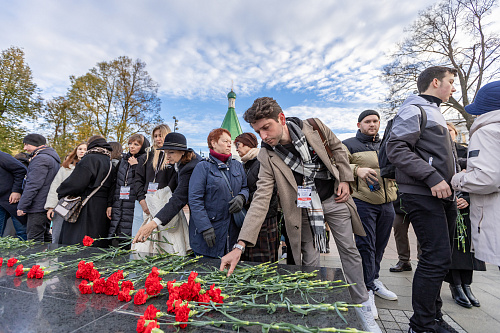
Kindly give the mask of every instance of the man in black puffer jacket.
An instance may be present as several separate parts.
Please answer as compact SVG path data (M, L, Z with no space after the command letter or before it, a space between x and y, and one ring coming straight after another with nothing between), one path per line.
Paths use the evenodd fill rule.
M139 157L145 154L145 151L150 145L149 141L141 134L134 134L129 139L129 151L119 163L117 168L116 185L114 193L110 219L111 219L109 233L109 237L116 235L125 235L132 236L132 229L134 218L135 201L138 199L133 184L134 179ZM109 216L109 207L108 214Z
M50 222L46 215L47 212L44 207L51 184L60 167L60 159L56 151L52 148L46 146L46 139L42 135L36 134L28 134L23 141L25 150L31 153L31 160L28 168L24 190L18 205L17 216L23 216L27 214L27 239L42 242L51 242L52 238L50 232Z

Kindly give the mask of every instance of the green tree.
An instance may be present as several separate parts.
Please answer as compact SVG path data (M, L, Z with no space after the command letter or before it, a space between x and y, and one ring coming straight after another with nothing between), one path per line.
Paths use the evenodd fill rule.
M25 129L21 125L23 121L35 119L39 113L42 105L42 99L40 96L40 92L33 80L32 72L25 60L25 56L24 51L20 48L14 46L2 51L0 55L0 149L11 153L18 149L22 148L22 137L25 133Z
M473 117L466 112L464 107L472 102L477 92L482 85L496 78L500 73L500 65L497 60L500 56L500 40L498 34L490 28L488 20L492 10L496 4L497 0L445 0L434 5L421 12L417 20L405 30L409 35L402 43L398 44L397 49L391 56L392 62L384 67L383 78L390 86L390 90L383 105L387 114L392 116L410 92L416 91L416 79L421 71L429 66L440 65L456 68L458 72L456 83L460 93L449 99L448 105L458 110L464 119L468 129L472 125Z
M76 127L78 116L73 106L67 97L61 96L48 101L44 107L43 117L45 121L44 128L48 129L51 134L48 137L49 142L51 147L54 148L62 159L80 142L86 140L79 138Z
M109 62L100 62L85 75L78 77L70 76L71 86L68 96L78 114L76 121L84 127L79 127L86 135L99 134L104 136L109 140L114 140L123 144L127 142L127 136L137 132L148 132L154 125L162 120L159 116L160 106L160 101L157 95L158 85L149 75L145 69L146 64L139 59L135 60L123 56Z

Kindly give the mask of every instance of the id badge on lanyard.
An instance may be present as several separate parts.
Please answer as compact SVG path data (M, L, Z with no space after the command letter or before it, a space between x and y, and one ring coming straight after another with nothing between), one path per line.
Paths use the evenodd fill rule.
M158 189L159 183L151 182L150 183L149 181L148 188L147 192L150 193L155 193Z
M119 199L123 199L127 200L130 199L130 191L131 187L129 186L121 186L120 189L120 195Z
M311 201L312 203L312 187L308 186L298 186L297 199L297 207L302 208L312 208Z

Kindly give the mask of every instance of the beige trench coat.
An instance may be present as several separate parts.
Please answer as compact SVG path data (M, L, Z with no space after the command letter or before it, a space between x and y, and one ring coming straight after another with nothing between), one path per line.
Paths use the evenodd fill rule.
M301 231L302 219L301 208L297 208L297 185L292 171L275 152L267 149L261 149L257 158L261 163L256 191L239 235L239 240L246 241L249 247L254 246L267 212L275 183L277 184L279 199L284 215L287 233L290 241L293 258L301 258ZM335 183L336 191L339 183L353 181L353 176L346 153L341 142L328 127L316 118L319 128L323 133L333 153L333 157L331 161L319 135L308 122L304 120L302 130L309 144L316 152L336 180ZM352 225L354 233L361 236L366 236L352 197L349 197L347 202L352 218Z

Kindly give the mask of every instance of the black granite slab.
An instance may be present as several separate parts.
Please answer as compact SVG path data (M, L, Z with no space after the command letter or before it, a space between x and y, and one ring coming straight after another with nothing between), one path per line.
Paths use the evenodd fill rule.
M26 274L20 277L14 275L15 268L6 268L6 260L13 256L25 255L58 247L53 245L45 245L31 248L11 251L0 251L0 257L4 257L4 264L0 269L0 333L7 332L135 332L138 318L142 315L149 304L153 304L159 309L166 312L166 302L169 296L164 294L149 300L143 305L136 305L131 302L120 302L117 297L99 294L81 295L78 289L81 279L77 279L75 275L76 269L49 274L43 280L27 279ZM248 310L232 314L241 320L258 321L267 323L282 322L311 326L344 328L349 327L361 328L354 310L343 314L348 323L343 322L336 313L315 312L305 316L280 309L270 315L264 310ZM163 276L163 280L186 280L191 270L198 271L202 279L204 272L210 272L220 265L220 260L202 258L195 264L185 267L182 271ZM278 272L282 274L298 271L309 272L319 268L318 279L331 281L344 279L341 269L279 265ZM312 294L312 299L326 303L338 301L352 302L346 287ZM94 248L87 248L76 255L62 255L50 260L40 260L36 262L23 262L24 267L28 268L35 264L43 264L49 266L55 261L68 261L89 256L102 251ZM232 332L231 326L226 325L221 327L186 328L186 332ZM285 296L295 304L301 304L305 302L299 293L290 293ZM121 263L137 258L137 254L121 256L113 259L114 262ZM200 319L212 318L218 320L225 319L221 313L209 313ZM256 326L240 328L240 332L261 332L261 327ZM165 332L173 332L178 330L173 326L160 325ZM279 300L276 295L268 300ZM160 323L171 319L161 318ZM263 298L258 302L264 302Z

